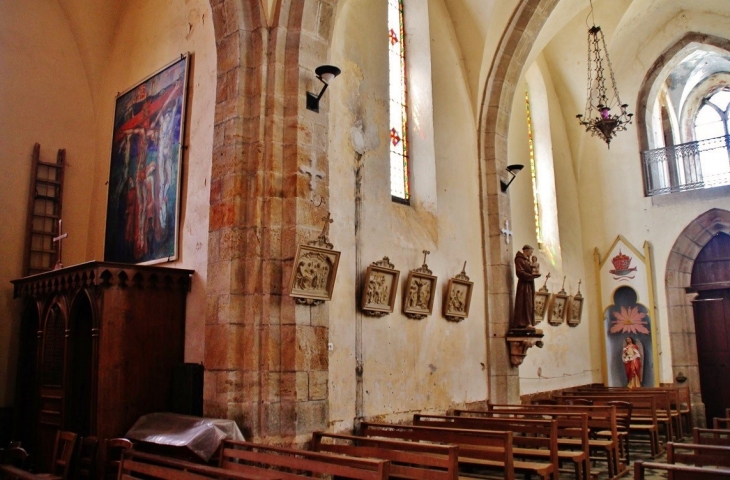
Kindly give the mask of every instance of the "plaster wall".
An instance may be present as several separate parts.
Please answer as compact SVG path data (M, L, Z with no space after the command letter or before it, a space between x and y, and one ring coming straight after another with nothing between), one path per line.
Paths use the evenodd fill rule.
M68 265L86 260L87 242L85 233L89 227L89 211L92 200L89 184L93 177L95 148L93 104L81 58L63 12L57 3L43 0L29 0L22 2L1 2L0 7L0 157L3 173L0 177L0 283L0 407L12 406L14 398L20 300L13 300L10 280L21 277L33 144L41 143L41 160L55 162L58 148L66 148L66 174L63 211L64 229L70 236L64 243L63 262Z
M96 137L95 171L89 239L89 258L102 259L111 137L116 94L126 90L186 52L192 53L188 82L188 93L183 160L182 173L179 259L163 266L195 269L191 291L187 299L185 356L187 362L202 362L204 350L205 288L207 277L208 231L210 182L216 76L216 55L214 33L209 1L203 0L173 1L163 0L137 0L128 3L117 22L117 28L108 56L108 65L102 75L99 92L94 104L98 105L97 126L93 131Z
M635 125L619 134L608 150L603 142L584 133L578 125L568 122L567 129L579 169L578 196L580 200L584 256L589 279L588 294L595 294L595 273L590 260L592 250L597 247L603 255L618 233L637 246L648 240L653 248L654 271L659 341L660 382L672 382L671 357L667 309L673 300L667 298L664 280L669 253L680 232L697 216L714 207L727 209L730 202L725 189L720 189L652 198L644 198L637 130ZM623 101L630 103L629 112L637 103L637 95L648 69L662 52L690 30L727 38L730 34L727 26L730 6L721 1L710 15L701 4L695 9L681 2L670 2L649 16L640 16L636 9L645 7L644 1L628 9L622 18L608 16L615 24L602 25L607 34L607 42ZM585 77L584 54L572 47L585 42L581 28L565 28L551 40L546 49L546 56L552 59L561 59L557 95L565 106L564 115L568 119L573 112L568 110L584 89L571 80ZM607 33L614 31L615 39Z
M536 290L545 284L546 274L552 274L546 285L550 292L557 293L561 288L565 276L565 291L570 295L576 294L581 280L581 293L586 297L581 324L574 328L565 324L553 326L544 321L536 326L544 332L544 348L531 348L520 369L520 391L522 395L565 388L600 380L600 347L593 335L594 329L601 326L593 307L595 299L586 291L586 267L582 247L581 221L577 196L577 181L562 115L548 65L543 56L538 56L535 62L544 82L544 97L537 95L531 97L531 107L534 113L542 107L535 102L548 101L549 118L540 120L549 121L555 177L558 228L562 255L552 260L545 250L538 250L533 205L534 197L531 176L525 99L524 95L525 79L520 80L513 103L509 135L509 163L525 164L525 168L509 188L514 245L512 249L516 253L525 243L535 247L543 276L535 281ZM536 164L550 160L540 156L536 149Z
M377 53L387 51L385 3L350 0L338 10L332 44L332 63L341 66L344 72L330 90L330 191L334 223L331 229L331 240L342 253L335 296L330 304L330 340L334 348L330 353L330 419L334 429L346 429L358 411L355 372L360 347L363 370L362 415L367 418L384 415L397 420L416 410L444 410L450 406L487 399L486 373L484 276L480 243L473 240L480 237L475 126L470 114L468 88L459 63L458 45L441 0L424 1L422 31L430 29L432 70L423 57L408 69L427 67L430 71L424 78L433 82L434 133L413 134L412 141L434 144L435 156L413 156L414 199L410 207L391 202L389 186L388 113L387 55ZM369 264L387 255L401 274L394 313L381 318L363 316L356 308L361 293L357 282ZM422 266L424 249L431 251L427 263L438 279L433 314L422 320L410 320L401 313L403 287L409 270ZM469 318L459 323L448 322L440 313L447 280L460 272L464 262L468 260L467 271L475 285ZM423 170L435 169L435 201L420 202L418 195ZM362 324L362 344L358 345L357 322ZM428 110L428 102L416 107ZM363 200L361 208L356 206L359 196Z

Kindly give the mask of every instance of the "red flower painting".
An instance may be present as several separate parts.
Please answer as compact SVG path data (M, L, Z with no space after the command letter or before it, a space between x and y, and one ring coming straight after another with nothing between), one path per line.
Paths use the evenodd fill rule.
M613 312L614 319L609 333L633 333L650 334L649 330L646 328L647 322L643 320L646 316L646 313L638 311L638 306L633 307L621 307L621 312Z

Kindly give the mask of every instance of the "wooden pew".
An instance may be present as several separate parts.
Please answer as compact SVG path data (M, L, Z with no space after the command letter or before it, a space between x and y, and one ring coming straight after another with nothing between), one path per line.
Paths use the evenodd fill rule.
M704 429L695 427L693 430L693 443L696 444L708 445L725 446L730 446L730 430L714 429Z
M268 480L278 479L283 480L300 480L314 476L320 476L324 475L359 480L386 480L390 473L390 462L386 460L368 459L314 452L296 449L264 445L241 441L225 440L220 449L219 466L223 469L249 474L258 475Z
M667 387L645 387L632 389L625 387L606 387L598 388L594 386L592 387L579 387L569 390L569 392L591 393L616 395L620 401L624 395L654 395L657 399L657 417L659 423L665 425L666 441L677 440L681 440L684 436L682 424L682 415L679 389ZM689 391L686 387L686 394L682 398L689 403Z
M713 480L730 479L730 470L724 469L715 469L677 465L649 462L645 462L640 460L635 462L634 467L634 480L644 480L647 469L661 470L667 472L670 478L674 480Z
M12 465L0 465L0 479L7 480L46 480L48 475L44 475L32 473Z
M118 480L124 480L141 478L150 479L173 480L197 480L208 479L231 480L270 480L272 476L260 475L266 470L248 472L244 473L190 462L184 460L131 450L124 452L121 460ZM278 474L276 478L281 478Z
M655 458L664 452L663 447L659 440L659 432L656 402L656 397L652 395L622 395L621 400L631 403L632 407L632 419L629 428L630 434L635 433L643 433L648 435L652 456ZM555 397L562 401L566 398L588 398L594 401L594 405L609 405L609 402L617 400L617 396L613 395L605 395L591 394L584 397L580 396L573 396L569 395L565 396L559 395Z
M313 432L312 450L319 452L325 452L358 457L365 457L381 459L390 461L390 479L429 480L455 480L459 479L458 462L459 447L452 445L440 445L370 438L348 435Z
M588 459L588 443L587 418L584 426L580 424L580 418L561 418L562 421L533 413L526 419L525 415L503 414L494 414L482 417L430 415L424 414L414 414L413 425L444 427L452 428L501 431L506 430L513 432L513 454L517 457L529 458L541 461L548 461L553 463L557 478L560 461L568 461L574 464L575 479L584 479L586 474L589 470ZM560 449L558 442L560 434L583 440L580 450L566 448ZM581 426L585 427L582 439Z
M374 437L421 442L428 442L442 444L451 444L459 446L459 466L502 471L503 479L514 479L516 471L537 475L543 478L549 477L553 471L553 466L549 463L527 462L514 460L512 448L512 432L479 431L400 425L383 424L368 422L361 422L361 435L368 437Z
M670 442L667 446L667 462L671 464L678 463L688 464L698 466L703 466L730 467L730 447L723 446L692 444L686 444Z
M627 467L619 462L617 418L616 408L609 405L595 406L573 405L540 405L488 404L488 412L514 412L523 410L545 412L563 412L586 413L588 417L588 427L592 436L599 432L611 432L606 439L594 438L589 438L589 447L590 451L599 450L605 452L609 478L615 478L623 475L628 471ZM454 410L454 415L484 415L482 411L464 410ZM559 439L559 443L576 445L576 439Z
M715 417L713 420L713 428L716 429L729 429L730 427L730 418L725 418Z

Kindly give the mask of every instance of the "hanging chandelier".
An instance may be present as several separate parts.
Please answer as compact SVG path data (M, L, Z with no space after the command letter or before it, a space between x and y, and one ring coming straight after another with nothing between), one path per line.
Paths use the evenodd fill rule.
M628 105L621 103L611 63L609 58L603 33L600 27L596 26L594 21L593 27L588 30L588 74L586 107L584 114L576 115L579 121L592 135L602 138L610 148L610 142L618 132L625 131L632 120L633 114L627 112ZM610 90L606 85L606 79L604 75L607 68L609 74ZM620 113L612 113L612 107L614 110L620 109ZM591 3L591 17L593 14L593 8Z

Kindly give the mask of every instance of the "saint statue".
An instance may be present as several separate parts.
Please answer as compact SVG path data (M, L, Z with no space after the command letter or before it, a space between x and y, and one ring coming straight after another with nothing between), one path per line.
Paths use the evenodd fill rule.
M622 352L622 360L624 364L627 380L627 386L630 388L636 388L641 387L641 379L642 361L639 347L635 343L632 337L626 337L624 346Z
M514 262L516 274L518 278L517 290L515 300L514 314L509 328L526 329L534 330L535 320L534 302L535 292L534 279L540 277L539 268L536 257L532 256L534 250L530 245L525 245L521 252L517 252Z

